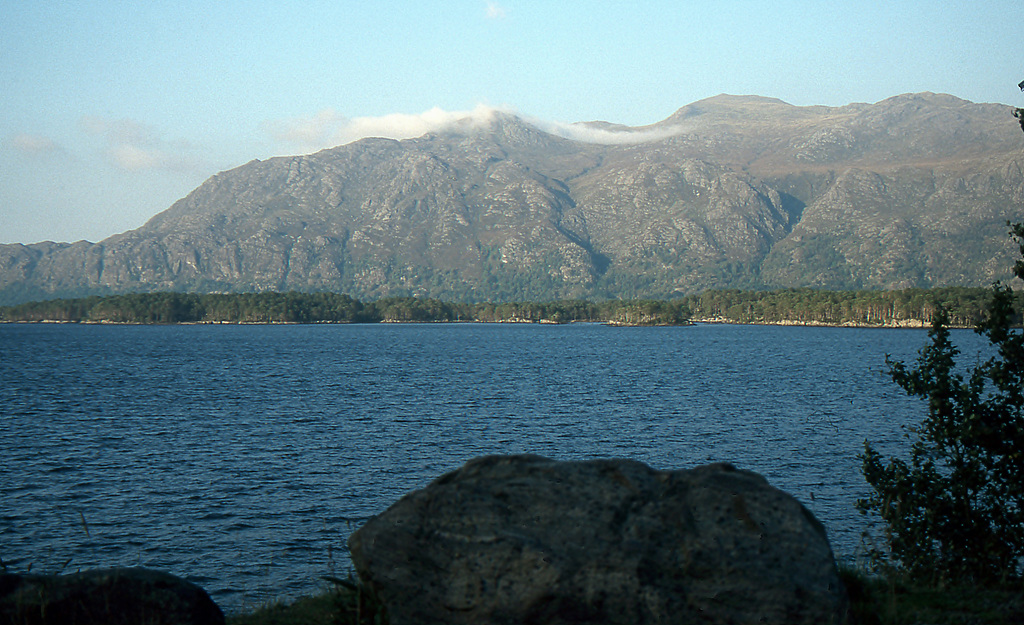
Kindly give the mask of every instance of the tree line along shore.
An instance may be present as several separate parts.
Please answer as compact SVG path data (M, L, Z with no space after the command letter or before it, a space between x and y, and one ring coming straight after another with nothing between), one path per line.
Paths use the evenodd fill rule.
M447 302L429 298L393 297L363 302L346 295L327 292L277 292L206 294L171 292L140 293L38 301L0 308L0 322L126 323L138 324L255 323L514 322L541 323L596 322L617 325L683 325L695 322L886 327L928 327L938 309L946 310L951 327L973 327L984 318L992 291L982 288L946 287L942 288L881 291L829 291L810 289L793 289L765 291L713 290L668 300L632 300L477 303ZM1024 293L1016 296L1024 302Z

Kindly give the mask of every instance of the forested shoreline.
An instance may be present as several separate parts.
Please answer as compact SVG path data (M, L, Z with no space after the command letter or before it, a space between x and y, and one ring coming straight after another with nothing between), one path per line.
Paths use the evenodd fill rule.
M929 325L938 307L946 309L952 326L973 327L983 318L992 293L984 288L947 287L932 289L911 289L888 291L826 291L810 289L791 289L771 291L714 290L669 300L633 300L478 303L448 302L425 298L398 297L362 302L344 294L329 293L275 292L220 294L159 292L38 301L0 308L0 322L124 323L129 324L256 323L516 322L539 323L597 322L621 325L683 325L697 321L734 323L920 327Z
M580 322L602 322L629 325L677 325L689 323L689 311L680 300L666 301L644 300L594 303L580 300L552 302L472 303L444 302L436 299L404 297L387 298L363 303L347 295L331 293L272 292L228 294L204 294L161 292L40 301L0 308L0 322L118 323L135 324L237 323L263 324L292 323L493 322L557 323Z
M942 287L930 289L835 291L808 289L791 289L767 291L713 290L684 298L693 320L741 323L876 326L928 327L940 307L946 311L951 327L973 327L985 317L991 298L991 288ZM1017 293L1018 301L1024 301L1024 293Z

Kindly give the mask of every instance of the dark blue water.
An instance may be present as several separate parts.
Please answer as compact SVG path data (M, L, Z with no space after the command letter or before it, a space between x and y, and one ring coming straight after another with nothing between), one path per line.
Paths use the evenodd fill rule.
M229 611L315 591L323 574L343 575L350 570L344 543L353 528L403 495L480 454L529 452L560 459L630 457L667 470L723 460L758 472L805 503L825 524L838 557L856 557L865 523L852 505L866 490L856 457L866 437L892 452L905 444L900 426L921 420L922 404L901 394L885 374L885 354L909 360L926 341L925 331L706 325L666 328L613 328L597 325L430 324L422 325L243 326L116 326L0 325L0 558L11 571L55 572L118 565L161 568L200 583ZM980 342L971 332L959 332L957 338L972 347Z

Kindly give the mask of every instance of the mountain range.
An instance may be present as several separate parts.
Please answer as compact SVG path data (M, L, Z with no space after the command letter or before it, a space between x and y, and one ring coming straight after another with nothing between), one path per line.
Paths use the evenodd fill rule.
M668 297L714 288L768 289L806 286L833 289L881 289L947 286L983 286L1009 277L1015 249L1007 234L1006 222L1024 220L1024 138L1009 105L971 103L942 93L900 95L874 104L802 107L763 97L721 95L687 105L657 124L634 128L597 121L556 127L495 110L469 117L433 133L407 140L369 138L308 155L256 160L214 176L141 227L97 242L0 244L0 303L111 293L165 290L207 292L266 291L336 291L362 299L406 295L461 301L491 301Z

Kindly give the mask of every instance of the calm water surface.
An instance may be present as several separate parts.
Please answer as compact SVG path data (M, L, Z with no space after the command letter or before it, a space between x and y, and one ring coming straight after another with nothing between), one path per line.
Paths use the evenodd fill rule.
M889 451L903 448L901 425L921 420L923 405L902 395L885 374L885 354L908 361L926 341L925 331L704 325L670 328L612 328L593 324L541 325L434 324L424 325L238 326L122 326L0 325L0 557L8 570L44 572L119 565L161 568L202 584L228 612L317 590L320 575L349 572L345 540L353 528L400 497L478 455L498 453L535 453L559 459L629 457L666 470L725 460L760 473L804 502L824 522L839 558L856 557L865 525L852 503L867 491L856 458L866 437ZM981 340L969 331L954 332L967 353L975 353Z

